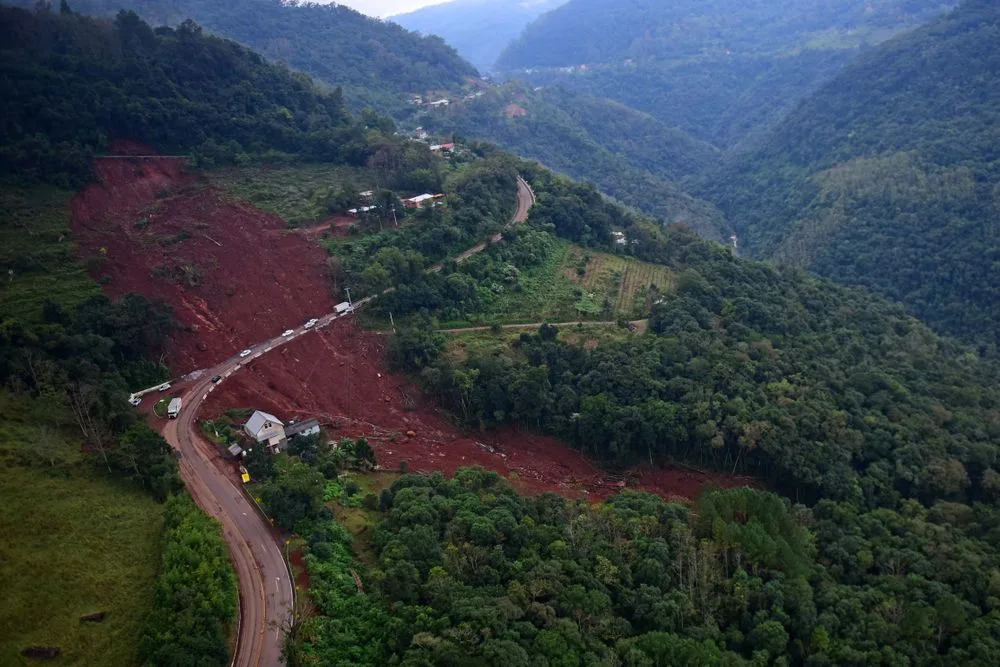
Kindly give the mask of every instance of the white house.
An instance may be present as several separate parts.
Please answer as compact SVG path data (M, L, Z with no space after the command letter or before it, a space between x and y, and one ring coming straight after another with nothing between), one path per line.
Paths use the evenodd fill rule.
M258 443L265 444L272 453L278 453L282 444L285 440L284 424L276 417L268 413L257 410L251 416L244 426L244 431Z

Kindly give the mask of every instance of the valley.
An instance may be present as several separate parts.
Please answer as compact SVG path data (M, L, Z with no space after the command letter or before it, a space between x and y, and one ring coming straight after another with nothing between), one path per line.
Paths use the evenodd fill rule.
M996 95L998 8L990 0L796 3L789 0L519 3L489 36L481 32L501 0L465 0L415 13L466 41L459 50L340 6L260 0L74 1L0 10L0 260L8 274L0 293L0 455L8 469L0 494L9 511L0 560L11 594L1 605L0 662L220 667L427 665L583 666L989 665L1000 652L1000 373L993 332ZM501 74L488 81L462 56L472 48L480 70L494 57Z

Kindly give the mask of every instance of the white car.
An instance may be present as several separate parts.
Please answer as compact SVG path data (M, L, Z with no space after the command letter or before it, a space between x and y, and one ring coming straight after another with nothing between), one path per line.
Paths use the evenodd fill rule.
M304 328L306 329L310 329L316 325L318 321L318 319L313 318L315 319L311 319L305 323Z
M250 349L245 349L239 353L239 357L242 358L248 357L252 354L252 350Z
M138 407L141 403L142 399L143 398L132 395L129 399L128 403L134 407Z
M290 336L294 333L294 329L289 329L284 331L281 335L282 337L286 337Z

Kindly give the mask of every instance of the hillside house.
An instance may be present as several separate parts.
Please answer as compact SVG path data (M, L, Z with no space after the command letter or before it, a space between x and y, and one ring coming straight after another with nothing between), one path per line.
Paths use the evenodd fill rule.
M320 433L320 426L318 420L311 418L306 420L290 422L285 428L285 434L287 439L317 435Z
M283 423L275 416L257 409L251 416L244 426L244 431L259 444L265 444L271 453L278 453L285 441L286 437Z
M451 102L447 99L442 98L429 103L429 106L433 108L440 108L447 107Z
M408 199L404 199L403 202L405 207L411 209L416 209L429 204L433 204L444 198L445 194L433 194L425 193Z
M432 152L453 152L455 148L455 143L447 143L445 144L437 144L429 146Z

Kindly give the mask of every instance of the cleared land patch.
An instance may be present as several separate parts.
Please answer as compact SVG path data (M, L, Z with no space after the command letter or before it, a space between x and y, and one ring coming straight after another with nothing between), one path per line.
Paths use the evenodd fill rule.
M320 165L279 165L277 166L231 168L205 172L211 182L236 199L247 202L260 209L278 215L294 227L315 224L334 215L329 206L330 202L343 187L355 192L371 189L373 176L371 172L363 169L344 166Z
M93 460L83 461L78 444L65 437L62 428L37 426L36 420L48 415L51 424L53 406L0 393L0 458L5 468L0 480L0 497L4 510L0 515L0 581L4 581L4 592L0 599L0 665L26 664L19 652L29 646L59 647L59 665L138 665L138 647L145 617L151 608L160 552L162 508L146 494L124 482L116 482L92 470ZM106 611L106 617L101 622L82 622L81 616Z
M512 323L613 320L620 318L631 320L647 317L657 296L674 288L675 277L669 268L631 258L589 250L563 241L557 241L546 262L520 274L518 288L501 294L492 312L483 314L482 319L485 323Z
M48 299L68 310L73 310L81 302L92 296L100 294L100 287L88 276L86 268L74 259L75 245L71 238L69 202L72 196L71 192L48 186L29 187L0 183L0 279L4 285L0 289L0 315L36 322L41 316L40 304ZM103 260L98 253L86 260L98 274Z

